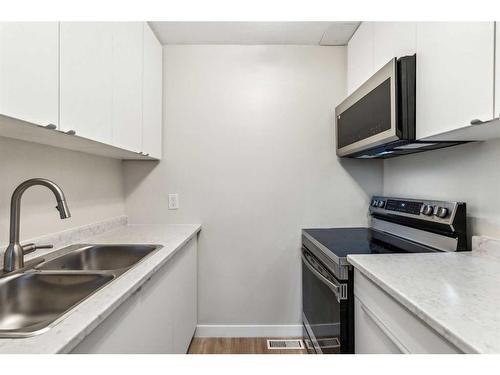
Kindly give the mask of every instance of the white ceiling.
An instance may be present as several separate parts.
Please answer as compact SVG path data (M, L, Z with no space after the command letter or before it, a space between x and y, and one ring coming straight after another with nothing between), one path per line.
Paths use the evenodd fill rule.
M153 29L162 44L247 44L251 45L270 44L317 45L346 45L358 26L360 22L149 22Z

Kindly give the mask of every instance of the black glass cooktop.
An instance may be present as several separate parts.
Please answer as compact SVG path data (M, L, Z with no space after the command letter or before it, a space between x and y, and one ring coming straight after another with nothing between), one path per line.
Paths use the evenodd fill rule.
M369 228L361 228L338 228L316 229L304 229L305 232L338 257L343 258L350 254L372 254L395 253L411 253L434 252L437 250L425 246L402 238Z

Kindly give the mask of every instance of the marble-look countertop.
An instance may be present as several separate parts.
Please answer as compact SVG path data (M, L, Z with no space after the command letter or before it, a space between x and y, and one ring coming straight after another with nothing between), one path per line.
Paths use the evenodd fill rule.
M60 353L69 352L122 303L137 290L180 249L192 238L197 235L202 226L199 225L123 225L98 235L87 238L81 243L91 243L146 244L158 244L164 247L151 255L75 307L66 314L63 320L49 330L39 335L26 338L0 338L0 354L17 353Z
M467 353L500 353L500 241L484 237L473 237L473 252L447 253L398 254L362 255L350 255L346 258L355 267L390 295L456 346Z

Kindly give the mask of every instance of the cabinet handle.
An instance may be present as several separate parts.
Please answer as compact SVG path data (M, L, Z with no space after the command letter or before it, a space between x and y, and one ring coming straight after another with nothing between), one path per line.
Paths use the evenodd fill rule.
M54 124L51 123L47 125L44 127L51 130L53 130L57 129L57 126Z
M400 341L380 319L367 307L358 299L359 302L362 309L366 314L375 324L393 343L403 354L410 354L410 352L406 346L402 343Z
M484 123L485 123L485 122L479 119L472 119L470 122L471 125L480 125Z
M489 120L483 121L479 119L474 119L470 121L470 124L473 125L478 125L487 124L492 122L497 121L500 119L500 117L496 118L493 118Z
M65 132L67 135L76 135L76 131L74 130L69 130Z

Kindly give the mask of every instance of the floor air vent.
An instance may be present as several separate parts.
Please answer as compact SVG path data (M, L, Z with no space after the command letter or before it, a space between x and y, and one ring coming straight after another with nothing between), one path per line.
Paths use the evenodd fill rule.
M297 350L304 349L305 347L303 341L300 339L281 339L283 340L277 339L268 339L267 342L267 348L271 350L273 349L282 350L293 349Z
M340 347L340 343L338 339L339 338L333 337L335 338L330 338L317 340L319 345L322 349L329 349L338 348Z

